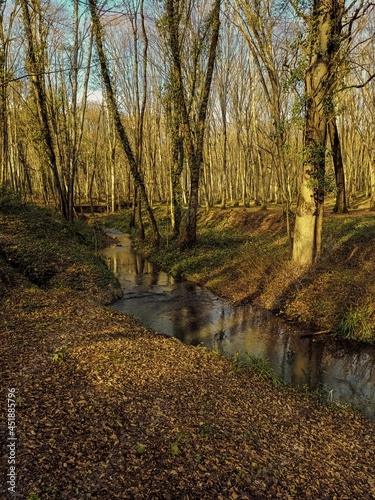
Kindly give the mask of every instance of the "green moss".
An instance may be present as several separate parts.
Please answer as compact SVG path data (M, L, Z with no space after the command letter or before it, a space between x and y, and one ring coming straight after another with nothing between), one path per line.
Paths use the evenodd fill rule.
M94 252L100 245L98 228L89 226L81 222L70 224L48 209L25 203L6 192L1 192L0 197L0 219L2 227L0 242L0 290L3 294L17 282L16 275L32 284L42 288L67 288L77 291L82 291L105 302L109 302L121 295L121 290L117 280L107 268L101 258Z

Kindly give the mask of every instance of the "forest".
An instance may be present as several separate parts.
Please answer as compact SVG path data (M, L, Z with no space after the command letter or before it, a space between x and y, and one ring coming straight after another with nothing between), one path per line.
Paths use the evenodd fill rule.
M0 497L34 499L191 499L203 500L375 498L375 424L374 420L375 340L375 3L365 0L0 0L0 378L1 382L0 431ZM201 319L203 338L211 327L212 345L184 340L175 328L172 336L157 323L150 326L135 315L141 304L156 321L167 304L173 308L171 326L185 323L193 339ZM128 311L115 308L121 299L131 304ZM202 316L204 293L212 297ZM226 353L221 348L225 341L234 348ZM280 364L272 364L271 353Z
M265 208L272 202L284 207L294 263L309 266L320 257L324 197L336 196L335 213L345 213L360 195L368 197L371 209L375 207L374 116L375 7L371 1L319 0L275 0L157 1L129 0L100 2L25 0L18 2L2 0L0 15L0 183L21 195L24 199L55 206L68 221L83 211L104 210L112 212L123 206L134 206L134 223L143 234L143 216L148 218L156 244L161 239L152 208L161 203L170 207L171 226L183 249L196 243L197 207L257 206ZM296 215L292 230L288 215Z

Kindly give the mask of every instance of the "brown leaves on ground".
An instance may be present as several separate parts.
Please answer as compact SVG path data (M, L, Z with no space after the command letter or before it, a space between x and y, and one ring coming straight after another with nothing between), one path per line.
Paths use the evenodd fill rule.
M213 356L204 349L185 346L177 340L149 332L130 318L72 292L26 288L19 294L20 288L2 299L0 315L2 411L1 418L1 443L7 438L5 407L7 387L15 387L17 400L17 490L22 498L60 499L149 499L200 499L299 498L328 499L375 498L375 425L346 411L336 411L319 405L313 399L286 388L278 389L248 372L235 373L230 362ZM1 476L7 473L7 449L2 445ZM6 498L6 488L2 486L1 497Z

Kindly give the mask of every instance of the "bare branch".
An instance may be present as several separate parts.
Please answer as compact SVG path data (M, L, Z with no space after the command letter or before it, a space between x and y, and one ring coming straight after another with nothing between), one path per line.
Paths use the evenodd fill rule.
M367 86L375 77L375 73L374 73L364 82L360 84L356 85L350 85L342 87L339 89L338 89L336 93L338 93L344 90L356 88L355 89L365 88L363 87Z

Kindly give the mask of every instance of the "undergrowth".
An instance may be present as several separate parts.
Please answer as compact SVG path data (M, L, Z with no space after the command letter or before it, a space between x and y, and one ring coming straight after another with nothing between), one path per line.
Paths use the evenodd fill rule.
M3 190L0 194L0 218L2 230L0 237L0 292L3 294L17 282L23 279L25 284L29 283L43 288L67 288L77 291L83 291L103 302L109 302L120 296L121 290L117 280L107 268L101 258L94 253L101 245L101 233L97 226L90 227L82 221L77 221L72 224L67 222L58 214L46 208L40 207L30 203L25 203L15 195Z
M375 332L373 318L373 310L371 306L364 306L360 307L350 306L346 313L343 316L336 330L336 334L347 340L353 340L363 342L372 343L375 339Z
M284 385L284 383L281 378L277 376L270 364L269 360L250 354L244 351L236 352L233 357L232 360L233 371L237 373L242 371L248 368L255 372L262 379L271 381L275 386L280 387Z

